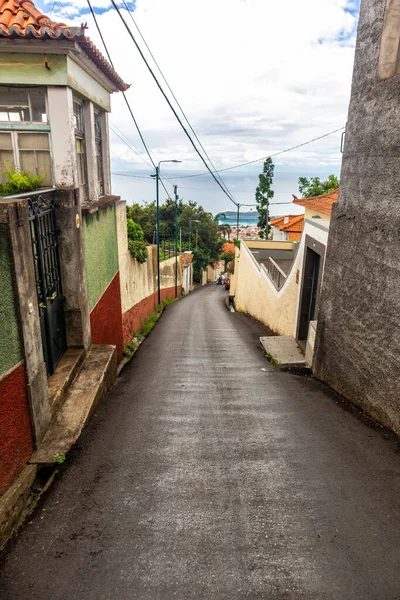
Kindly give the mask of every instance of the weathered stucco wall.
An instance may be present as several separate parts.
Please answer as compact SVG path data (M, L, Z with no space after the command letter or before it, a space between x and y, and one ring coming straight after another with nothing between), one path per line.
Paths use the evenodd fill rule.
M399 143L400 119L400 76L396 75L383 81L378 80L378 64L385 12L386 0L363 0L360 15L350 107L347 125L338 204L333 207L322 297L320 308L313 368L316 376L398 433L400 429L400 234L399 192L400 188L400 147Z
M145 320L156 310L158 301L157 284L157 247L153 245L147 247L148 257L145 263L139 263L129 252L127 244L126 202L118 202L117 208L118 250L119 256L124 338L125 342L130 340L134 333L138 331ZM175 257L161 262L160 267L161 291L161 300L175 296ZM178 262L178 296L181 295L182 284L181 279L181 269Z
M118 253L115 204L101 209L96 213L84 216L82 224L88 296L90 310L92 310L103 294L119 270L118 261Z
M237 310L243 310L262 322L279 335L295 335L296 311L300 286L296 282L295 272L300 269L302 257L300 251L297 256L295 265L282 289L278 292L268 277L263 267L257 262L248 249L246 243L242 242L240 251L236 250L235 268L236 272L234 289L235 297L235 306Z
M302 284L301 277L304 257L306 236L310 236L314 240L326 246L329 233L325 227L320 227L316 224L305 221L303 232L297 254L284 286L278 292L272 283L263 267L258 263L248 248L248 242L242 242L240 250L236 249L235 272L231 284L230 294L235 296L235 304L236 308L247 312L262 322L279 335L288 335L296 337L299 305L299 298ZM285 248L291 248L292 244L283 243ZM258 243L253 243L254 248L259 248ZM270 241L270 248L276 247Z
M6 490L25 465L32 451L32 432L28 406L25 373L25 367L18 316L18 307L14 285L14 267L11 252L11 244L7 224L0 224L0 495Z
M17 314L17 306L13 281L13 266L11 252L11 245L7 226L3 224L0 227L0 342L0 377L23 359L22 345Z
M25 367L23 363L18 365L0 379L0 496L17 476L26 464L33 450L31 425L26 392Z
M109 344L116 345L118 359L122 359L123 345L122 316L121 296L118 257L117 229L116 220L116 209L115 205L103 208L91 215L85 215L83 219L83 235L86 275L89 305L92 340L93 344Z

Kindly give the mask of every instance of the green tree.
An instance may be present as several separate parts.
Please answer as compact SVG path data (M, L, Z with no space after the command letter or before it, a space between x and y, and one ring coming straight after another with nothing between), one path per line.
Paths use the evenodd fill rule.
M144 237L143 231L140 225L134 222L132 219L128 218L127 221L128 248L132 256L136 258L138 262L143 263L146 261L148 254Z
M135 203L131 206L127 206L127 218L131 219L141 227L143 231L145 241L150 244L155 243L156 219L156 210L155 201L150 203L146 203L142 205Z
M258 226L260 229L259 234L260 238L264 238L268 239L269 229L269 206L270 200L274 197L274 193L272 187L274 172L274 165L271 158L267 158L264 163L263 167L263 171L259 176L259 184L256 189L255 198L257 206L258 216L259 214Z
M317 196L331 192L336 189L339 185L339 180L337 176L331 174L325 181L321 181L319 177L315 177L308 179L305 177L300 177L298 181L299 189L302 198L306 198L310 197Z

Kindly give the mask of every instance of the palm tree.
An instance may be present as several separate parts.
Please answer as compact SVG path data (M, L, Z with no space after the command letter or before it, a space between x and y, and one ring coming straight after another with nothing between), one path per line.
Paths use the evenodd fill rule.
M226 213L222 212L218 213L213 217L214 222L215 221L218 222L221 217L225 219L226 219Z

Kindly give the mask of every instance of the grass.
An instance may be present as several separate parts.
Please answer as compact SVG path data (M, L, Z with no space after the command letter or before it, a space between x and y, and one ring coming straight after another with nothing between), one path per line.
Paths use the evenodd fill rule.
M277 366L279 366L281 364L279 360L275 359L271 354L267 353L266 356L267 359L273 364Z

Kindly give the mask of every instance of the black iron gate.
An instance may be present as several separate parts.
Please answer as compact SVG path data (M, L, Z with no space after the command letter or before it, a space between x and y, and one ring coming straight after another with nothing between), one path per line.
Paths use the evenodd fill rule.
M52 374L67 348L64 312L64 298L62 294L54 204L50 193L34 194L28 199L30 224L39 310L44 357L46 363L48 376Z

